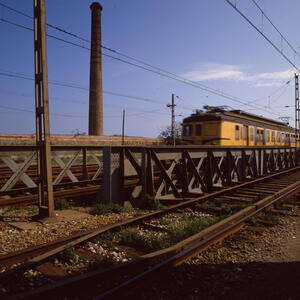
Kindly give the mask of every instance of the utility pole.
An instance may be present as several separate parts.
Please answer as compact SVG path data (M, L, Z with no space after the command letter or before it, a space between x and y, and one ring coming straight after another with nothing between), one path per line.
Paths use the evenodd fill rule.
M295 73L295 135L296 147L298 147L299 137L297 138L298 133L299 135L300 123L300 114L299 97L299 87L298 74Z
M176 105L174 103L174 96L176 95L172 94L172 104L167 104L168 109L169 108L171 107L171 126L172 134L173 146L177 145L176 144L175 133L175 107Z
M125 120L125 109L123 109L123 114L122 129L122 145L124 145L124 134Z
M35 71L35 101L36 123L36 145L37 151L38 173L39 203L40 215L50 217L54 215L54 205L52 179L51 153L50 138L49 111L48 85L47 62L46 37L45 3L45 0L34 0L34 49Z

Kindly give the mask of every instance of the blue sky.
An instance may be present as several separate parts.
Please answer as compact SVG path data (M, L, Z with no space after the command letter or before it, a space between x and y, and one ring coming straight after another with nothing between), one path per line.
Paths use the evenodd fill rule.
M189 0L185 1L169 0L102 0L102 35L103 45L188 79L236 97L234 101L213 94L183 83L146 71L107 57L103 57L104 121L104 131L106 135L121 134L122 110L126 110L125 134L133 136L156 137L163 128L170 124L171 117L170 109L165 106L171 101L171 93L176 94L176 120L180 122L195 109L199 109L204 105L226 105L236 109L241 109L270 118L291 117L290 122L294 126L294 107L285 108L294 105L294 68L278 53L224 0ZM51 115L50 122L51 132L58 134L71 134L77 132L87 132L88 120L89 51L48 37L47 41L49 81L74 85L80 88L73 88L49 84L50 111ZM34 105L34 81L0 75L0 133L35 133ZM0 21L1 46L0 51L0 73L12 72L33 76L33 32ZM46 0L46 22L90 40L90 5L93 1L81 0ZM260 6L298 52L300 44L298 17L300 2L295 0L280 1L268 0L256 0ZM267 34L277 46L281 48L294 63L294 54L271 27L261 15L251 0L236 0L237 6ZM8 10L0 6L0 17L32 28L32 20ZM33 0L0 0L4 4L17 9L32 16ZM89 43L78 40L48 27L47 33L87 47ZM116 54L103 49L103 53L127 60ZM133 96L140 99L135 99L113 95L111 93ZM295 64L300 67L300 60L296 55Z

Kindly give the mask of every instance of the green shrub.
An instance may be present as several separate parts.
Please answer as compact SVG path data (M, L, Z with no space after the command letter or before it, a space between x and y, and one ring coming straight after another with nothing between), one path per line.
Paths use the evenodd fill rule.
M166 248L171 246L195 234L217 222L219 218L214 216L210 217L202 217L190 216L181 218L169 224L168 228L168 232L160 233L152 232L154 231L141 232L136 229L129 229L122 232L118 234L120 243L131 247L140 249L144 251L154 251Z
M72 246L65 248L64 250L59 253L59 258L64 261L72 260L75 261L77 257L77 255L74 247Z
M251 226L253 226L258 227L259 225L259 223L255 217L252 218L248 221Z
M58 198L60 199L55 200L54 207L55 205L55 210L60 210L69 209L70 207L70 205L68 201L64 198Z
M172 244L174 244L191 236L195 234L217 222L220 218L213 216L200 217L194 216L187 216L189 217L184 217L177 222L170 224L172 225L168 228L170 231L170 238L172 242Z
M91 214L96 215L101 215L111 213L115 213L128 212L129 210L129 209L115 203L107 204L100 203L93 206L93 207L90 211Z
M13 205L11 206L10 206L4 209L3 211L3 215L6 215L4 214L12 212L16 211L20 211L21 209L22 208L18 205Z
M151 210L155 210L164 208L165 206L160 203L160 201L153 196L147 194L143 197L142 201L143 200L142 208L144 209Z
M170 225L173 221L173 220L169 218L170 219L163 217L157 220L159 225L164 226Z
M268 221L273 222L273 223L278 225L279 224L280 224L278 217L276 215L272 214L269 213L269 214L262 216L257 217L259 218L259 219Z
M39 211L38 207L34 206L36 207L26 207L26 209L29 213L33 214L37 214Z
M221 207L222 209L226 214L231 215L234 213L235 213L251 205L251 203L235 203L237 204L223 205Z
M125 245L140 248L145 248L147 245L146 238L139 233L137 229L133 229L135 230L126 230L119 234L120 239L120 243Z

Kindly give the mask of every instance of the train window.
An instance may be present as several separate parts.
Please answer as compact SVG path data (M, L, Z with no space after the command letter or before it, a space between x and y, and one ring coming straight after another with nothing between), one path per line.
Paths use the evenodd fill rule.
M262 139L262 133L261 135L262 131L258 129L257 130L257 141L261 141Z
M280 142L280 132L277 132L277 142Z
M264 139L264 130L260 130L260 141L263 141Z
M247 140L247 128L248 127L244 126L242 128L242 138L243 140Z
M268 129L266 132L266 141L269 142L270 140L270 132Z
M196 136L201 136L202 126L200 124L196 124Z
M275 140L275 133L276 132L272 131L272 141L274 144Z
M250 128L250 140L253 141L254 139L254 128Z
M192 136L192 130L193 132L192 128L193 129L192 125L185 125L184 128L183 132L184 136Z
M239 127L237 124L235 127L235 139L238 140L239 140L239 134L240 136L239 131Z
M281 135L281 141L284 142L285 142L285 133L282 132Z

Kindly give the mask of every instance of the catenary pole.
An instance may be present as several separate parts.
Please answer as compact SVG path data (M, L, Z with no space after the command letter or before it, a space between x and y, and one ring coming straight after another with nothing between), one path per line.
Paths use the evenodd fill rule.
M54 205L52 179L51 153L50 138L49 109L48 86L47 61L46 36L45 4L45 0L34 0L34 50L35 72L35 101L36 123L36 142L38 166L39 188L39 203L40 215L46 216L50 217L54 215Z

